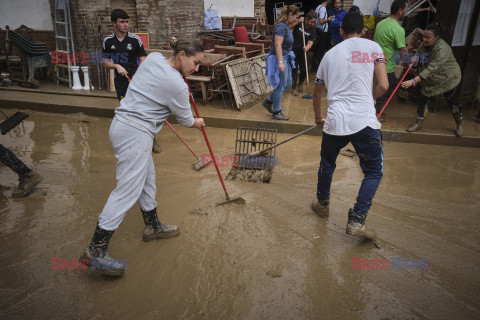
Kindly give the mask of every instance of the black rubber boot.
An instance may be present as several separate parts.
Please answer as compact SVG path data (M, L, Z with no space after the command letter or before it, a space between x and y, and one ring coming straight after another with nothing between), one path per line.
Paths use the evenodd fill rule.
M311 209L318 215L322 218L327 218L329 215L329 200L327 200L329 199L325 200L317 201L319 200L314 200L311 205Z
M349 209L348 216L348 221L346 229L346 233L352 235L360 237L364 237L370 239L374 239L376 235L372 232L367 231L365 227L365 222L367 214L367 212L361 213L354 212L353 209Z
M157 239L162 239L175 237L180 234L179 228L175 225L165 225L161 223L158 219L156 208L147 212L142 210L142 214L145 224L145 229L143 235L143 241L148 242Z
M80 259L88 259L88 265L91 265L91 269L98 270L100 273L111 276L123 276L124 271L127 267L118 261L112 258L108 250L109 242L114 232L102 229L97 225L94 235L90 244L88 248L84 253Z

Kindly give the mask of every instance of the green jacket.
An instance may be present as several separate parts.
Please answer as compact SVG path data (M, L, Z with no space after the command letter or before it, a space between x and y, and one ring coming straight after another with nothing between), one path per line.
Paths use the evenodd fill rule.
M423 42L418 48L417 53L428 53L428 57L426 57L426 63L422 63L423 57L420 55L419 75L422 81L420 83L421 87L421 91L425 96L430 97L442 94L451 90L458 86L461 80L461 70L454 56L451 48L443 39L439 38L436 42L433 47L429 48L424 47Z

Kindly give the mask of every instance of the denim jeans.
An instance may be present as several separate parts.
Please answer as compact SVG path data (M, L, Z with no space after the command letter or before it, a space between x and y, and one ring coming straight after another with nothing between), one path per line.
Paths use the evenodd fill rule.
M288 57L283 57L284 61L285 69L283 73L279 71L280 73L280 82L278 86L271 94L268 99L273 102L273 109L274 113L279 113L281 110L281 101L283 93L287 90L292 86L292 71L290 63L288 60Z
M359 158L361 168L364 174L364 178L362 182L354 208L354 213L364 213L368 212L372 204L373 198L376 192L383 174L383 145L380 130L367 127L354 134L345 136L338 136L330 135L324 132L321 147L321 161L318 173L317 198L319 201L329 199L330 195L330 190L333 174L336 167L336 160L341 149L345 147L351 141Z
M0 144L0 162L1 162L7 166L20 176L25 174L31 172L31 169L30 169L19 159L9 150L7 148Z

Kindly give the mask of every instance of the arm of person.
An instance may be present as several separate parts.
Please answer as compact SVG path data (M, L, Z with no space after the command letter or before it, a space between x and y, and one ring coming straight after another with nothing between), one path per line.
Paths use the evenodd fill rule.
M401 83L402 88L408 88L422 82L424 80L428 79L433 74L438 73L441 68L443 64L448 58L449 53L446 51L440 51L435 55L429 57L429 61L426 68L421 71L417 76L410 80L405 81Z
M377 83L373 90L373 97L375 100L385 94L389 88L389 84L387 74L385 61L384 61L376 63L374 68L374 72Z
M201 127L205 126L203 118L194 118L191 110L189 93L188 88L184 88L172 95L172 98L168 104L168 107L175 117L180 125L187 127L201 129Z
M138 58L140 63L141 64L146 58L146 56L143 56Z
M111 59L103 59L103 66L108 69L113 69L117 70L117 73L123 76L125 76L129 73L119 64L114 63Z
M308 52L311 48L312 47L314 42L310 40L307 42L307 44L304 49L305 52Z
M325 122L325 120L321 115L321 99L325 86L323 83L316 82L315 84L313 96L313 106L315 117L315 123L319 126Z
M285 65L283 61L282 46L284 39L284 37L283 36L275 35L274 42L275 40L275 51L277 59L279 63L279 70L283 73L285 70Z

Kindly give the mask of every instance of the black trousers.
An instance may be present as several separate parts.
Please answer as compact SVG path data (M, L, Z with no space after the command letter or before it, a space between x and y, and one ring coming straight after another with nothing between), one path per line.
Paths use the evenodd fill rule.
M296 69L292 69L292 84L294 87L297 83L297 77L298 79L298 83L300 84L304 82L306 78L306 71L305 54L303 50L303 48L302 47L299 51L298 49L293 50L293 51L295 55L295 61ZM300 75L298 78L298 73L300 73Z
M462 106L460 104L458 98L459 91L457 87L451 90L446 92L443 94L448 104L451 109L451 113L456 121L459 122L463 120ZM425 116L425 111L429 102L430 98L420 93L420 97L419 104L417 110L417 120L423 120Z
M317 30L317 35L313 50L313 58L312 71L317 72L318 67L326 51L328 51L331 47L331 33L327 33L319 30L318 28Z
M388 81L389 85L387 92L376 100L376 110L377 114L379 113L397 85L397 80L394 72L387 74Z
M9 150L7 148L0 144L0 162L1 162L7 166L20 176L21 176L32 171L30 169L19 159Z
M129 84L129 80L125 77L118 74L117 74L114 80L115 89L117 94L117 97L119 101L125 97Z

